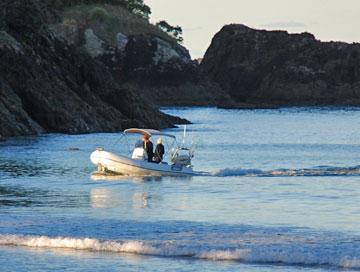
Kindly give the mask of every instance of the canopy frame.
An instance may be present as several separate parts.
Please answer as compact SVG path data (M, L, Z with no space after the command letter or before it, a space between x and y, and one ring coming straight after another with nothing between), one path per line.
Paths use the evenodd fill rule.
M176 139L176 137L174 135L161 132L162 131L151 129L146 129L134 128L130 128L123 131L123 134L137 134L146 135L150 137L153 136L163 136L173 138L175 141Z

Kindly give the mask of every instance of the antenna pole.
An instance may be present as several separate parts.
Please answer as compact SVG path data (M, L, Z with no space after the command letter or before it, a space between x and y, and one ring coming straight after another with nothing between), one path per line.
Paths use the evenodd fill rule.
M184 125L183 138L183 146L185 144L186 130L186 125Z

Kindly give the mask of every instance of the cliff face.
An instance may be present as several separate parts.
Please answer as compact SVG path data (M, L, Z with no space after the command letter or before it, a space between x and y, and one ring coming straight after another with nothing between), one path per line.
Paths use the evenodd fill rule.
M320 42L311 34L307 33L297 34L289 34L284 31L269 31L252 29L242 25L229 25L222 28L220 32L216 34L201 64L201 68L205 74L227 91L238 105L261 107L305 105L360 105L360 44L349 44L338 42Z
M151 104L134 94L132 90L121 87L107 66L101 61L91 57L89 53L82 48L68 42L49 29L49 18L54 10L44 8L40 1L30 0L17 0L8 2L0 13L0 137L34 134L41 132L55 132L78 133L101 131L118 131L129 126L150 127L159 128L172 126L174 122L180 122L185 121L164 114L155 109Z

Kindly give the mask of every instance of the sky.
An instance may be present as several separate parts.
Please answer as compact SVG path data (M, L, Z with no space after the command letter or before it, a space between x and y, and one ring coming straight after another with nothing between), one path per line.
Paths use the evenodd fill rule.
M202 57L209 46L212 38L224 25L232 23L244 24L253 28L272 30L286 30L291 33L309 32L314 34L316 38L325 41L331 41L360 42L360 0L145 0L145 3L152 8L151 22L155 23L160 20L165 20L172 25L180 25L183 30L184 44L189 50L192 58L197 58Z

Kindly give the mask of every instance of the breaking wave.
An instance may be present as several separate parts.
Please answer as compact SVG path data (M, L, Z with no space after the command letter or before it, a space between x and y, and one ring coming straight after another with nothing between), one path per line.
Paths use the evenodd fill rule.
M39 236L25 235L0 235L0 245L6 245L21 246L43 248L62 248L82 250L101 251L130 253L147 254L156 254L156 249L145 245L144 243L137 241L128 241L124 242L110 241L101 241L97 239L87 238L58 237Z
M304 176L310 176L314 177L319 176L360 176L360 164L359 166L349 167L341 167L321 166L312 168L296 169L283 169L267 170L265 171L258 169L229 168L219 169L208 174L214 176L222 177L233 176L239 176L276 177Z
M184 257L217 261L235 261L251 263L266 263L291 265L324 266L356 269L360 269L360 248L357 242L351 246L346 243L334 244L323 241L314 241L305 238L283 237L260 237L255 238L251 241L240 239L235 244L231 243L228 248L219 248L219 245L212 245L207 243L199 244L195 242L184 245L183 243L170 240L169 241L139 240L120 241L116 240L101 240L93 238L57 237L26 235L1 234L0 237L0 246L18 246L42 248L58 248L81 250L109 252L112 253L129 253L143 255L150 255L166 257Z

